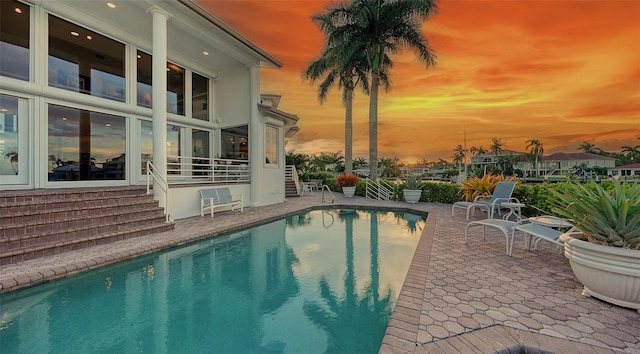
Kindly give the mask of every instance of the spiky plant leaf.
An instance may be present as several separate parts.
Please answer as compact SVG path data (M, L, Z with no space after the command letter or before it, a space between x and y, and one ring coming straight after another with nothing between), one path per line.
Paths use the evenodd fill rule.
M590 242L625 248L640 249L640 184L615 184L611 193L597 184L589 186L569 182L564 187L557 190L551 190L552 197L553 212L559 215L573 220L578 228L582 231Z

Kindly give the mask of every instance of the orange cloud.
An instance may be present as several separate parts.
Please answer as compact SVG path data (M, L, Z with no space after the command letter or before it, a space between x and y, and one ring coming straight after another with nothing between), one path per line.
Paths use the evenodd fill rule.
M622 145L637 145L640 134L640 1L578 1L564 0L548 1L440 0L438 13L423 25L423 31L438 56L438 66L427 69L421 66L409 50L393 57L394 66L391 72L392 90L379 97L378 156L436 160L440 158L450 159L455 145L462 144L465 128L467 133L467 146L489 146L492 137L500 137L508 149L524 151L527 140L534 138L542 141L546 152L575 151L583 140L609 151L619 151ZM330 1L217 1L197 1L212 13L284 63L283 69L262 70L262 92L282 94L281 109L300 116L300 132L288 143L287 148L306 153L344 151L344 111L339 90L332 92L328 101L321 105L317 101L315 86L301 80L301 74L306 65L320 53L324 38L309 17L324 10ZM357 91L354 103L354 152L356 156L368 157L368 97Z

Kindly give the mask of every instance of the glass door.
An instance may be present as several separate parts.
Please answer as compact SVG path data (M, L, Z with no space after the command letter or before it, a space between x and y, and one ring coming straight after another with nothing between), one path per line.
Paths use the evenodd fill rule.
M28 180L28 158L27 131L26 126L27 118L27 100L7 95L0 95L0 185L19 184L26 184Z

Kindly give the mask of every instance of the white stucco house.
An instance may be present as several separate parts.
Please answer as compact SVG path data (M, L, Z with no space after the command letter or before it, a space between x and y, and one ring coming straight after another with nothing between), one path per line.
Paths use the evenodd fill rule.
M285 139L296 134L298 117L278 109L279 95L260 95L260 72L262 68L280 68L282 63L190 0L117 0L109 1L41 0L2 0L0 13L0 190L72 188L141 185L147 184L147 161L159 177L155 182L154 195L161 205L168 200L168 212L176 219L199 214L197 199L203 184L223 184L244 196L246 206L267 205L284 201ZM168 183L168 194L157 187Z

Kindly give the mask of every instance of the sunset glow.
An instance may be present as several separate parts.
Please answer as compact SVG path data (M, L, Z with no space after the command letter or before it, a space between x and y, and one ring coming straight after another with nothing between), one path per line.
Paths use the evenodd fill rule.
M444 159L450 160L456 145L463 144L465 128L468 146L490 147L492 137L500 138L508 150L525 151L526 140L537 139L544 145L545 154L561 151L576 152L579 145L586 141L608 151L620 151L623 145L640 145L640 63L640 1L631 0L615 1L546 1L440 0L438 13L423 25L423 30L438 58L436 68L424 69L409 50L392 57L394 66L391 72L392 90L379 96L378 157L399 157L403 162ZM261 80L262 93L282 94L280 109L299 116L300 132L288 142L286 149L307 154L344 151L344 110L337 86L330 94L328 101L320 106L316 94L317 86L302 80L302 70L321 52L323 37L310 19L311 15L321 12L330 1L217 1L197 1L203 7L285 64L282 69L264 69ZM354 103L354 156L368 158L368 97L358 90Z

